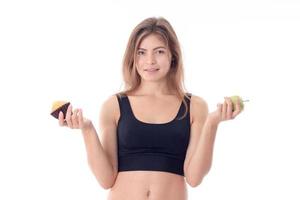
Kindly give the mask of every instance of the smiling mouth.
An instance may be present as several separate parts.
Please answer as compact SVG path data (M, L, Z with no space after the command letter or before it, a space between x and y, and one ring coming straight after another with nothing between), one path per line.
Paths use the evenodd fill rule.
M155 72L153 71L158 71L160 69L147 69L143 71Z

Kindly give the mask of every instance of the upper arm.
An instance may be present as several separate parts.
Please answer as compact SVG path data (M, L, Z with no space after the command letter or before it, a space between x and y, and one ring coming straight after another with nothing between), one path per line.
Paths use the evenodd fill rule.
M117 174L118 169L117 150L117 128L116 117L118 114L119 110L118 105L118 101L116 95L112 95L106 100L104 102L101 107L99 119L100 131L100 140L103 148L110 162L111 163L115 174Z
M193 154L196 149L202 129L208 114L208 108L207 104L203 98L194 95L191 97L190 106L191 124L190 137L189 144L187 149L186 156L184 163L184 173L186 174L189 163Z

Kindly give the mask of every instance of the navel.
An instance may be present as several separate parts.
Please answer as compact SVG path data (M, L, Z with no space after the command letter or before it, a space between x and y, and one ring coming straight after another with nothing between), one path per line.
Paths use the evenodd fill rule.
M148 190L146 195L147 197L148 199L150 195L150 190Z

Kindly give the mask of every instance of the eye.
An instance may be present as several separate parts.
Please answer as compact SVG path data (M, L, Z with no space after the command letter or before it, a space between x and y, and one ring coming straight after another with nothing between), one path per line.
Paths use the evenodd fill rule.
M158 50L157 53L160 54L164 54L166 52L162 50Z
M145 52L143 51L137 51L137 55L144 55Z

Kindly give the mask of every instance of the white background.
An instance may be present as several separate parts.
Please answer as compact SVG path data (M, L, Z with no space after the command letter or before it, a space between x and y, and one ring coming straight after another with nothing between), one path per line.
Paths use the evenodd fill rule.
M300 2L295 0L209 1L142 1L73 1L62 0L42 1L34 0L23 1L5 0L0 2L0 86L1 90L0 119L0 199L6 200L17 199L85 199L94 200L105 199L108 191L101 188L92 174L87 164L85 148L80 131L59 127L57 121L49 115L53 100L70 100L75 107L82 108L85 116L91 119L98 129L98 113L103 101L122 88L121 62L130 33L139 22L148 17L163 16L173 25L181 44L185 67L185 84L187 89L195 95L201 96L209 103L210 112L214 110L218 102L223 102L223 97L237 94L251 101L245 105L245 111L234 120L220 124L215 144L213 166L201 185L195 188L188 187L190 200L203 199L207 200L224 199L238 200L269 199L300 199L299 188L300 183L299 144L299 73L297 69L300 65Z

